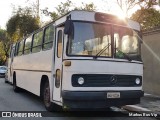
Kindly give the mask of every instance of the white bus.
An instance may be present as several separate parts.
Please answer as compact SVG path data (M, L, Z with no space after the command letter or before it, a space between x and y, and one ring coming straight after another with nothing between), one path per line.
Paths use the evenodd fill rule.
M44 104L48 111L52 111L57 110L59 105L60 106L65 109L84 109L93 108L91 109L107 108L113 106L121 106L131 104L136 104L140 102L140 99L144 93L142 89L143 69L143 65L140 52L141 41L139 36L140 34L140 24L131 20L120 20L115 16L98 12L76 11L72 11L53 22L38 30L16 43L15 48L14 59L12 64L13 68L13 87L16 92L21 88L22 88L34 94L43 98Z

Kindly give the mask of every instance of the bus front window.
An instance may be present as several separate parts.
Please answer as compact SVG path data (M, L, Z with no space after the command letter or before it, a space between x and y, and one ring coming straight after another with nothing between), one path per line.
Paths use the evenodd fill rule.
M110 47L111 41L111 29L110 25L102 24L91 23L79 22L74 22L74 30L73 35L69 37L69 46L68 53L69 55L84 56L96 56L100 50L102 50L105 46L109 45L109 47L99 56L111 57L111 45Z
M122 27L119 27L115 26L113 32L114 30L114 40L115 56L116 58L120 58L125 59L125 55L123 54L125 54L133 60L138 60L140 58L139 53L139 45L137 33L131 29Z

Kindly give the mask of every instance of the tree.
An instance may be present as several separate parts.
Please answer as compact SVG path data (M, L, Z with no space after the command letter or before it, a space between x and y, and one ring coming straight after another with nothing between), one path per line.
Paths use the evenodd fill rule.
M138 5L140 6L141 10L142 8L147 9L153 8L155 5L158 5L158 2L155 0L139 0L139 4Z
M39 23L40 22L36 15L34 17L34 14L32 14L32 9L27 7L25 8L19 8L15 13L8 21L6 27L7 25L7 32L10 38L14 41L16 41L20 39L28 34L32 33L35 30L39 28L40 28Z
M0 63L1 65L5 64L6 61L8 56L9 56L9 50L11 42L7 35L7 32L5 31L6 30L0 29Z
M47 7L45 10L42 10L44 14L48 16L49 14L51 16L52 20L55 20L61 16L62 16L69 12L69 11L76 10L80 10L95 11L96 10L96 6L92 3L87 4L82 2L82 3L81 7L77 7L69 0L68 0L64 3L61 2L57 7L54 8L57 9L53 12L49 12Z
M148 9L153 8L154 5L158 5L159 4L155 1L157 0L117 0L117 3L118 5L121 9L126 15L127 17L129 12L129 11L135 7L135 6L139 6L142 10L142 7L144 9Z
M92 2L88 4L82 2L82 6L81 7L77 7L74 9L80 10L93 11L97 10L96 9L96 6L92 3L94 2Z
M119 6L126 16L128 16L128 12L134 7L136 6L134 5L138 4L137 1L137 0L117 0L117 2L118 6Z
M152 8L147 9L141 8L141 9L136 11L131 17L131 19L132 19L140 23L143 31L151 29L155 27L160 26L160 12Z

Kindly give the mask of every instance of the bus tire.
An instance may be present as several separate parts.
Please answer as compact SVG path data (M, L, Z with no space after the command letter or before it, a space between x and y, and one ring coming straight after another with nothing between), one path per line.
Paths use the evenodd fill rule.
M5 78L5 83L9 83L8 82Z
M20 89L21 88L17 87L16 80L16 75L14 73L13 80L13 88L14 92L20 92Z
M50 101L50 90L49 83L50 82L46 81L43 88L43 101L46 109L51 112L56 111L60 111L60 106L59 106L55 104Z

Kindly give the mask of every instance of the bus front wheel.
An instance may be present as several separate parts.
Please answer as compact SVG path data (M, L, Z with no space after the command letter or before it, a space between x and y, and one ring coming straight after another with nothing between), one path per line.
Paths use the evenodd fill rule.
M47 110L52 112L55 111L59 111L60 110L58 105L55 104L50 101L50 88L48 80L47 83L46 81L44 86L43 93L43 100L45 107Z

